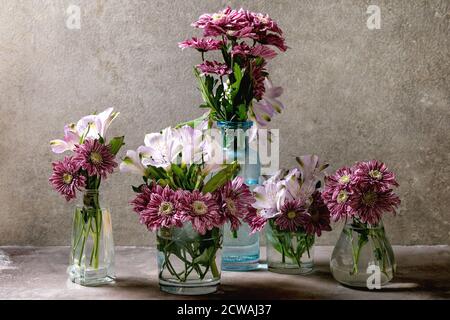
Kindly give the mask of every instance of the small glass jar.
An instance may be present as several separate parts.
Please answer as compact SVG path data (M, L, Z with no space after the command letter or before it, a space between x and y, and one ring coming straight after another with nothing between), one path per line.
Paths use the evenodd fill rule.
M303 231L297 231L295 232L279 230L275 225L273 221L270 219L265 228L267 242L266 245L268 270L273 272L287 274L307 274L313 272L314 262L314 243L315 237L306 233Z
M201 235L195 231L190 223L186 223L182 228L163 228L157 231L157 246L159 278L160 289L165 292L181 295L197 295L208 294L216 292L220 282L221 272L221 262L222 228L217 228L207 231L205 235Z
M345 225L336 245L333 251L330 263L330 267L333 277L339 282L346 285L356 287L363 287L371 289L377 286L381 287L393 279L396 269L396 265L393 250L386 236L382 221L373 226L352 220L349 220Z
M240 122L230 121L218 121L217 125L221 132L223 152L226 164L236 161L240 164L240 169L237 175L243 178L248 187L252 190L258 185L260 176L261 168L257 150L250 148L249 135L250 130L254 125L252 121L244 121ZM250 234L250 230L247 224L241 221L241 225L238 231L232 232L229 231L229 225L225 226L224 241L222 269L228 271L246 271L258 269L260 256L259 239L259 233Z
M94 286L113 282L115 277L114 262L114 247L112 231L112 225L110 211L100 205L98 190L86 190L83 195L83 203L75 208L73 220L71 247L70 264L68 271L70 280L75 283L86 286Z

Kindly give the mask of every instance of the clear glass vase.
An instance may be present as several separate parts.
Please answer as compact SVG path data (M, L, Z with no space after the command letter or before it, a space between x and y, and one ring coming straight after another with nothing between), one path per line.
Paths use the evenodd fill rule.
M220 268L221 264L222 228L214 228L206 233L205 235L201 235L195 231L190 223L186 223L182 228L163 228L157 231L157 246L159 278L160 289L165 292L181 295L197 295L208 294L216 292L220 282L221 272Z
M252 190L258 185L260 176L261 168L257 150L250 148L249 137L249 132L253 125L252 121L235 122L231 121L218 121L217 126L221 131L223 152L226 164L236 161L240 164L240 170L238 175L244 178L245 182ZM246 223L242 222L240 229L236 232L229 232L229 226L224 227L228 230L224 233L224 243L222 265L222 269L228 271L243 271L254 270L258 268L260 255L259 242L259 233L250 235L250 231Z
M114 262L114 248L112 232L112 225L110 211L101 207L99 200L99 195L98 190L85 190L83 197L83 203L75 208L73 222L71 246L70 265L68 269L68 273L71 281L78 284L86 286L94 286L113 282L115 277Z
M266 245L268 270L273 272L287 274L307 274L313 272L314 262L314 243L315 239L314 235L310 235L302 231L291 232L279 230L275 225L273 220L269 220L265 228L267 241Z
M356 287L364 287L372 289L378 285L380 287L392 280L395 274L396 266L393 250L386 236L382 222L374 226L369 225L355 220L350 220L345 225L338 241L333 251L330 263L330 268L334 278L339 282L346 285Z

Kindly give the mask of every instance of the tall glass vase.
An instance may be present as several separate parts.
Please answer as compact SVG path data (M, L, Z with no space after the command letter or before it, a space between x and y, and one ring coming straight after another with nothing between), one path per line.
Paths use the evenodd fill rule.
M157 231L157 237L158 264L160 289L165 292L182 295L200 295L212 293L216 291L220 282L220 270L222 238L222 232L221 228L214 228L206 233L205 235L201 235L195 231L190 223L186 223L182 228L163 228Z
M252 190L258 185L260 176L261 168L257 150L250 148L249 136L249 132L253 125L252 121L237 122L229 121L218 121L217 126L221 131L223 152L226 164L236 161L240 164L240 170L238 175L244 178L245 182ZM234 232L229 231L229 225L225 225L222 270L233 271L241 271L254 270L258 268L260 254L259 241L259 234L257 233L250 235L250 231L246 223L242 223L240 229Z
M94 286L113 282L115 277L114 264L114 248L112 232L112 227L110 211L100 205L98 190L86 190L83 196L83 203L75 208L73 220L70 263L68 270L69 276L72 282L86 286Z
M338 241L333 251L330 263L330 268L333 276L337 281L346 285L356 287L375 288L376 285L382 286L393 279L396 269L396 265L393 250L386 236L384 228L381 221L376 225L370 225L354 220L349 220L345 225Z

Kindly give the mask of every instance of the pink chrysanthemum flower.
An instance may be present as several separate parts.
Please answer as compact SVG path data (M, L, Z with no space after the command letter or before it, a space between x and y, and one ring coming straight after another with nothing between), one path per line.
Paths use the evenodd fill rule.
M153 187L148 187L150 186L144 185L134 200L133 200L129 203L133 206L133 210L137 213L139 213L147 208L147 206L150 201L153 190Z
M327 207L323 201L320 193L321 192L317 191L312 194L312 202L308 209L308 213L302 216L303 218L304 228L307 233L311 235L318 234L316 235L321 237L322 231L331 231L330 220L330 213Z
M145 209L140 212L140 219L141 223L146 225L149 230L154 231L160 228L164 227L168 228L176 226L181 228L182 224L179 214L179 207L180 205L178 200L179 194L171 189L168 185L164 188L158 185L153 189L150 199Z
M220 76L223 76L231 73L231 71L228 66L224 63L220 63L216 61L205 61L201 64L197 65L197 69L198 67L202 73L203 74L216 74Z
M298 230L298 228L303 227L304 222L304 218L303 216L307 213L307 209L304 201L298 200L290 200L285 202L281 209L281 214L276 217L275 222L278 227L282 230L285 230L294 232Z
M221 225L221 218L217 202L210 193L204 194L197 190L191 191L193 192L179 190L180 211L181 221L184 222L190 221L194 230L203 235L209 230L210 230Z
M216 40L209 38L199 38L193 37L193 38L179 43L179 47L183 49L188 48L193 48L201 52L213 51L214 50L219 50L223 44L223 41Z
M281 29L280 29L275 21L270 18L268 14L249 12L247 10L247 18L250 24L257 33L272 32L277 33L281 35L283 33Z
M261 231L264 227L267 221L268 220L259 215L259 211L255 208L249 206L247 215L244 217L243 221L247 223L249 226L251 230L251 234Z
M244 218L248 214L249 208L255 201L255 200L250 190L246 184L244 184L244 179L241 177L235 177L232 181L228 181L223 187L216 192L217 199L220 206L220 210L225 220L229 221L231 225L231 230L237 230L241 224L240 219Z
M350 200L350 205L353 212L363 223L368 223L372 225L377 225L380 220L383 213L388 212L395 214L395 210L400 204L400 200L398 196L394 194L391 189L381 190L368 186L370 187L356 188Z
M254 47L250 47L246 44L244 43L240 43L242 44L237 45L232 48L231 54L234 56L240 56L245 58L248 57L261 57L265 59L270 59L274 58L277 54L275 51L266 46L260 45Z
M286 44L285 43L285 39L282 37L278 35L274 34L268 34L266 35L262 35L258 40L261 44L272 45L278 48L280 51L285 52L288 48Z
M324 190L322 194L322 198L330 211L331 217L333 221L338 221L339 219L348 217L352 216L352 211L351 211L349 198L352 193L352 183L354 182L354 178L352 168L344 167L337 170L335 174L325 178L325 186Z
M251 67L252 72L253 92L255 99L260 100L263 96L265 92L265 86L264 79L265 81L267 75L267 71L265 69L266 62L260 65L256 65L253 61L252 63L252 69Z
M79 173L79 166L74 162L72 157L66 157L61 161L57 161L52 163L53 169L53 173L49 179L54 189L64 196L65 196L66 200L68 201L76 197L76 190L80 191L85 185L86 181L86 177Z
M192 24L193 27L199 28L204 30L204 36L215 36L226 35L238 30L240 30L248 25L249 23L247 19L243 10L234 10L228 7L223 10L213 14L205 14L201 15L197 21Z
M89 176L100 176L106 178L108 173L113 173L114 168L118 166L114 159L114 155L110 151L109 147L100 143L97 139L93 140L88 138L83 144L75 146L75 151L74 162L80 167L87 171Z
M367 162L361 162L357 163L354 167L354 176L357 184L364 186L372 186L380 190L384 190L389 189L393 186L398 186L394 173L388 170L387 166L382 162L376 160L372 160Z

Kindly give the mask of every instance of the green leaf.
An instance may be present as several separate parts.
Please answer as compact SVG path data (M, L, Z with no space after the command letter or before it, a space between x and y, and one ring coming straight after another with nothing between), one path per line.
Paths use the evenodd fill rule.
M212 192L223 186L226 182L232 179L239 169L239 165L236 161L231 164L226 165L226 167L213 176L203 187L202 190L203 193Z
M108 146L109 146L110 150L113 155L116 155L122 146L125 145L124 140L124 136L120 136L122 137L115 137L111 139Z

